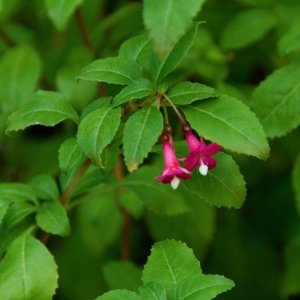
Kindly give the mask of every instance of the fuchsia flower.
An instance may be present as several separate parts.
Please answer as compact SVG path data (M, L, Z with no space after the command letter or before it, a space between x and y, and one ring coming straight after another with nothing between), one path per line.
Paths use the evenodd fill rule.
M190 126L185 126L184 129L185 136L190 152L184 160L185 163L184 168L190 171L197 167L199 170L200 174L204 176L207 175L208 170L214 168L216 165L216 160L212 156L220 151L221 147L215 143L210 143L207 146L202 138L200 138L200 142L197 138L192 132Z
M176 156L174 147L171 134L166 132L162 135L163 141L163 149L164 163L164 167L163 171L161 175L156 178L163 183L167 184L170 183L173 189L177 188L180 182L180 178L185 180L191 178L191 173L186 169L180 166L180 165Z

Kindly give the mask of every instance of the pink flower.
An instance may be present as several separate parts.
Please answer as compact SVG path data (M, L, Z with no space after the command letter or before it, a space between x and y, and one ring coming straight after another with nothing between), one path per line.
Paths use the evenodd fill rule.
M200 142L197 138L191 131L190 127L186 126L184 129L186 139L190 152L186 158L184 159L185 163L184 167L190 171L197 167L199 170L200 174L204 176L207 175L208 170L214 168L216 165L216 160L212 156L220 151L221 147L215 143L211 143L207 145L201 137Z
M180 178L185 180L191 178L191 173L187 170L185 168L181 167L176 156L175 151L173 144L172 138L170 133L164 133L162 137L163 139L163 149L164 163L164 167L163 171L161 175L157 177L158 180L165 184L166 184L170 183L173 189L177 188L180 182Z

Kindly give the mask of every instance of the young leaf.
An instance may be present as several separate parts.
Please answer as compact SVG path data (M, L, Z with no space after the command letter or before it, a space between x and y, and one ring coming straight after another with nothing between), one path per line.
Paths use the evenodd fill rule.
M37 199L34 190L28 185L20 183L1 183L0 186L0 201L9 202L16 202L29 201L33 203L37 203Z
M199 83L185 82L181 82L169 90L168 95L175 104L181 105L185 105L190 104L195 101L197 100L201 100L214 97L218 97L219 93L214 89L205 85Z
M297 205L297 207L300 214L300 155L299 155L294 166L293 171L293 185L295 193Z
M147 284L142 286L139 290L141 298L144 300L167 300L166 290L165 290L163 286L155 282L151 282Z
M150 36L154 41L155 47L159 53L166 53L171 47L186 30L191 23L193 18L196 16L205 0L167 0L163 1L157 0L144 0L144 10L143 12L145 25L149 31Z
M279 41L278 46L279 52L282 54L288 54L292 52L300 49L300 24L298 19L289 30L283 35Z
M125 187L129 189L138 195L140 199L144 202L147 208L154 212L158 214L174 215L182 213L188 210L188 208L181 194L177 191L173 191L170 194L170 186L158 183L153 179L158 175L159 170L155 168L147 167L143 167L126 177L124 180L120 181L119 185Z
M115 109L103 107L87 115L81 122L78 129L77 137L77 141L79 146L86 155L88 157L96 163L100 167L102 166L101 161L101 154L103 150L113 139L116 133L120 123L121 116L121 112L120 108L115 108Z
M105 280L107 284L110 289L125 289L133 291L137 291L141 283L141 270L136 266L130 262L115 261L117 262L109 262L103 265L102 269Z
M76 138L70 138L66 140L65 140L59 149L59 154L58 159L59 163L59 167L62 172L66 174L70 174L79 164L84 162L85 158L85 156L78 146Z
M249 110L249 108L240 101L232 97L226 96L222 96L218 99L214 99L202 102L196 106L191 106L183 109L186 116L192 127L203 137L219 144L225 148L237 152L255 156L262 159L268 158L269 150L268 142L262 127L254 113Z
M132 37L124 42L121 46L118 53L118 56L123 58L132 60L142 65L146 64L149 58L151 50L151 44L147 35L145 34L141 35Z
M237 14L235 18L226 26L223 33L221 42L223 47L227 49L237 49L245 47L257 41L263 37L274 26L276 21L275 16L270 10L262 9L249 9Z
M55 181L51 176L47 175L40 175L35 177L29 182L30 186L34 189L36 196L40 199L54 201L58 199L59 197L59 193L57 185Z
M113 106L117 106L132 100L135 99L140 99L149 96L153 93L153 87L150 81L146 79L142 78L139 78L126 87L121 90L113 99Z
M164 57L162 61L157 58L152 61L150 66L150 70L156 84L163 79L171 72L177 67L188 51L192 45L197 31L198 25L196 24L191 27L181 38Z
M53 296L57 287L57 281L58 277L56 264L52 256L43 244L31 236L24 234L16 239L10 246L5 256L0 265L0 299L16 299L33 300L31 299L47 300L52 299Z
M42 229L47 232L48 232L62 236L66 236L70 234L70 226L68 218L65 209L60 202L56 200L57 201L46 202L42 203L38 210L36 217L37 225Z
M133 114L128 120L125 125L123 141L123 145L125 160L128 170L132 172L137 169L139 164L142 163L144 158L146 157L157 140L163 129L163 120L162 116L160 112L157 108L152 106L147 107L143 108Z
M8 122L7 132L14 131L22 130L32 125L36 125L53 126L61 122L66 119L72 119L76 124L79 120L79 117L75 110L74 110L69 102L65 99L63 95L57 92L43 91L37 91L33 96L31 101L29 101L18 110L10 115Z
M219 275L211 275L197 274L199 275L189 277L184 281L179 284L176 288L175 297L176 300L209 300L213 299L218 295L234 287L234 282L231 280Z
M253 109L261 121L269 138L279 137L286 134L300 125L299 112L300 114L300 104L299 99L300 85L299 81L300 71L300 64L299 63L288 65L276 71L266 78L255 90L253 96Z
M193 275L197 275L201 273L200 263L195 256L192 250L183 243L175 240L166 240L154 244L151 250L151 253L144 268L142 276L142 280L144 284L155 282L161 285L167 289L178 284L187 278Z
M217 166L208 172L207 176L201 176L198 171L194 174L193 179L182 183L193 196L203 200L209 204L214 205L219 207L240 208L245 200L246 196L246 188L244 179L239 170L238 166L232 158L232 157L223 153L216 154Z
M134 300L143 300L135 293L130 291L124 290L114 290L106 293L101 296L97 297L95 300Z
M17 46L5 52L0 61L0 107L7 113L9 113L21 106L26 101L35 90L41 71L41 61L34 49L27 45L20 46Z
M130 59L119 57L113 57L111 58L101 59L94 61L84 68L81 72L78 78L84 79L86 80L104 82L108 83L124 85L128 85L137 79L142 77L142 73L140 65L136 62Z
M58 30L63 30L65 27L69 18L75 10L78 5L83 1L81 0L46 0L46 5L48 14L53 22L55 26Z

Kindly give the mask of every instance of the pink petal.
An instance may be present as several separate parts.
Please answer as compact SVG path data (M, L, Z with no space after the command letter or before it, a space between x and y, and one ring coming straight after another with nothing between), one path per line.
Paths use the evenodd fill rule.
M190 152L186 158L185 161L184 168L188 170L192 170L200 165L200 152L196 151L198 152L194 151L196 152Z
M215 167L216 165L216 160L210 156L207 156L202 159L203 163L207 165L209 169L211 169Z
M207 155L213 155L220 151L221 149L221 148L218 144L214 143L211 143L207 145L205 151L203 152Z

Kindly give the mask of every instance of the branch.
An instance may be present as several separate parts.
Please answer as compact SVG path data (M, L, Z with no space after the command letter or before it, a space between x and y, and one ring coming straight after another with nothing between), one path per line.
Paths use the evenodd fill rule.
M78 7L75 12L75 16L76 22L83 44L85 47L87 49L93 53L94 51L87 27L83 17L80 9Z

